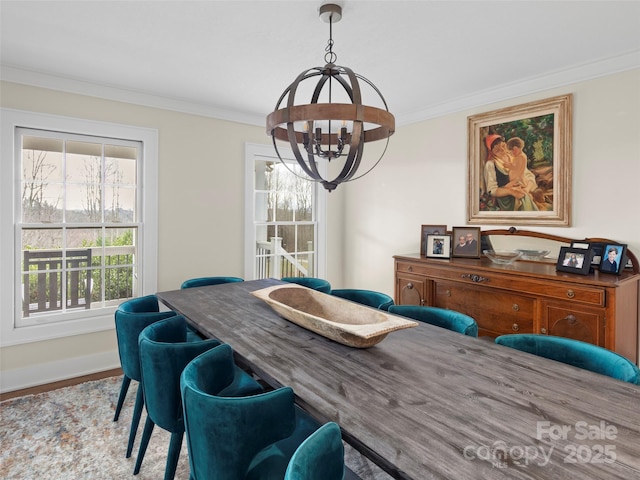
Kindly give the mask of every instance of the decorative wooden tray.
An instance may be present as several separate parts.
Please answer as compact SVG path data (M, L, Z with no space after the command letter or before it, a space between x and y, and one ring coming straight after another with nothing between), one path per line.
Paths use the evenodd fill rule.
M418 323L384 311L375 309L298 285L279 285L251 292L255 296L266 302L271 308L283 318L325 337L345 345L358 348L368 348L380 342L391 332L401 329L415 327Z

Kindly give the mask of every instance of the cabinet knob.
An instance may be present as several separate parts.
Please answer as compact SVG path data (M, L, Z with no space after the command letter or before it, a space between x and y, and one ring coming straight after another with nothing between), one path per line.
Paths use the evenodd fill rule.
M577 323L577 319L574 315L570 314L566 316L564 320L566 320L570 325L574 325Z
M512 330L518 332L520 328L518 324L516 323L515 322L512 326Z
M541 328L540 332L542 333L540 334L545 334L547 333L547 329L545 328Z
M414 287L412 283L410 281L406 286L406 288L411 289L415 288Z
M445 293L445 294L447 297L451 297L451 292L450 290L446 290Z
M413 270L413 267L411 266L409 266L407 270L410 272L414 271Z
M515 311L519 311L519 305L517 304L513 304L512 307L513 310Z
M574 298L575 296L575 292L572 290L570 288L567 292L567 297L570 298Z

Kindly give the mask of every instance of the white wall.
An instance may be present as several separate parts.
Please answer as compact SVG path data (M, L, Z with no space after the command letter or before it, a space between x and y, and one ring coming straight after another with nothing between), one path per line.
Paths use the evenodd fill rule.
M202 117L3 82L0 89L2 107L153 128L158 130L159 146L159 242L158 289L163 290L176 289L184 279L209 274L243 276L243 228L244 148L245 142L269 144L270 140L262 128ZM23 387L119 366L115 331L102 332L2 348L0 354L2 390ZM1 163L12 162L12 158L2 158Z
M550 233L571 238L604 237L628 244L636 254L640 253L640 128L640 69L571 85L399 128L393 138L387 154L380 165L369 175L345 188L346 202L344 238L345 287L369 288L393 295L393 254L419 252L420 225L427 224L465 225L466 213L467 143L467 116L500 108L573 92L573 182L571 196L573 214L571 227L531 227L515 225L520 228ZM509 228L505 226L482 225L482 228Z
M420 224L465 225L466 211L466 167L467 145L466 117L472 114L566 93L574 93L572 226L568 228L531 228L570 237L602 236L626 243L640 254L640 213L638 195L640 174L640 69L525 97L398 128L382 161L368 176L340 187L329 195L328 278L335 287L369 288L393 294L393 254L419 252ZM154 128L159 130L159 290L176 289L184 278L213 273L242 276L244 142L269 143L263 128L4 82L0 91L0 106ZM8 383L17 388L119 366L114 331L110 331L55 340L2 348L0 354L3 390ZM200 248L193 248L193 239L205 240Z

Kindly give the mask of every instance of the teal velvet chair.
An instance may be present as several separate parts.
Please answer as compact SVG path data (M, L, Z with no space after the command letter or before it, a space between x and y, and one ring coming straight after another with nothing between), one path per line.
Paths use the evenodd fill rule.
M407 305L392 305L388 311L390 313L410 318L466 335L474 337L478 337L478 329L477 322L471 317L463 313L451 310L434 307Z
M192 480L254 480L283 479L290 460L301 443L320 427L316 421L294 404L294 392L289 386L251 396L232 398L220 396L232 380L233 352L229 345L223 344L197 357L184 369L181 379L181 390Z
M393 298L383 293L370 290L358 289L331 289L331 295L332 295L365 305L382 310L388 310L390 306L394 304Z
M143 386L146 401L147 417L134 470L134 475L139 472L149 441L155 425L170 432L171 436L164 479L170 480L174 478L184 434L184 426L180 387L180 376L185 366L193 359L204 352L220 345L219 341L213 339L196 342L187 341L188 328L185 319L181 316L175 316L150 325L142 331L139 338L140 360ZM220 395L243 396L261 392L263 387L251 377L231 362L228 380Z
M331 292L331 285L327 280L313 277L283 277L281 280L286 282L299 284L300 285L328 294Z
M571 365L580 368L588 370L620 380L638 385L640 384L640 369L632 362L626 358L610 350L588 343L568 338L536 334L511 334L497 337L494 343Z
M328 422L311 435L297 448L288 465L285 475L284 480L343 480L345 476L344 449L339 426L333 422Z
M209 277L202 277L189 279L185 281L181 284L181 289L191 288L205 286L239 282L243 282L245 280L239 277L221 276L211 276Z
M124 400L132 380L140 382L141 378L138 339L140 332L149 325L166 318L177 315L172 311L160 311L158 299L154 294L131 299L120 304L115 313L115 322L119 356L122 369L124 374L113 421L118 421ZM131 455L144 404L143 388L139 384L135 403L126 454L128 459Z

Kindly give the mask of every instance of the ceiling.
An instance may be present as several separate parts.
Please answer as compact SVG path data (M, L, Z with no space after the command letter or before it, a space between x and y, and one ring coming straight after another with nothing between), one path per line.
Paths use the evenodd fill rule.
M0 1L1 35L0 70L1 79L261 125L284 89L303 70L322 65L330 27L317 16L323 0L271 1L189 1L119 1L97 0L69 1ZM604 75L640 67L640 1L545 1L523 0L497 1L400 1L334 0L343 7L343 19L333 26L334 51L338 56L337 64L347 66L372 81L381 90L399 125Z

